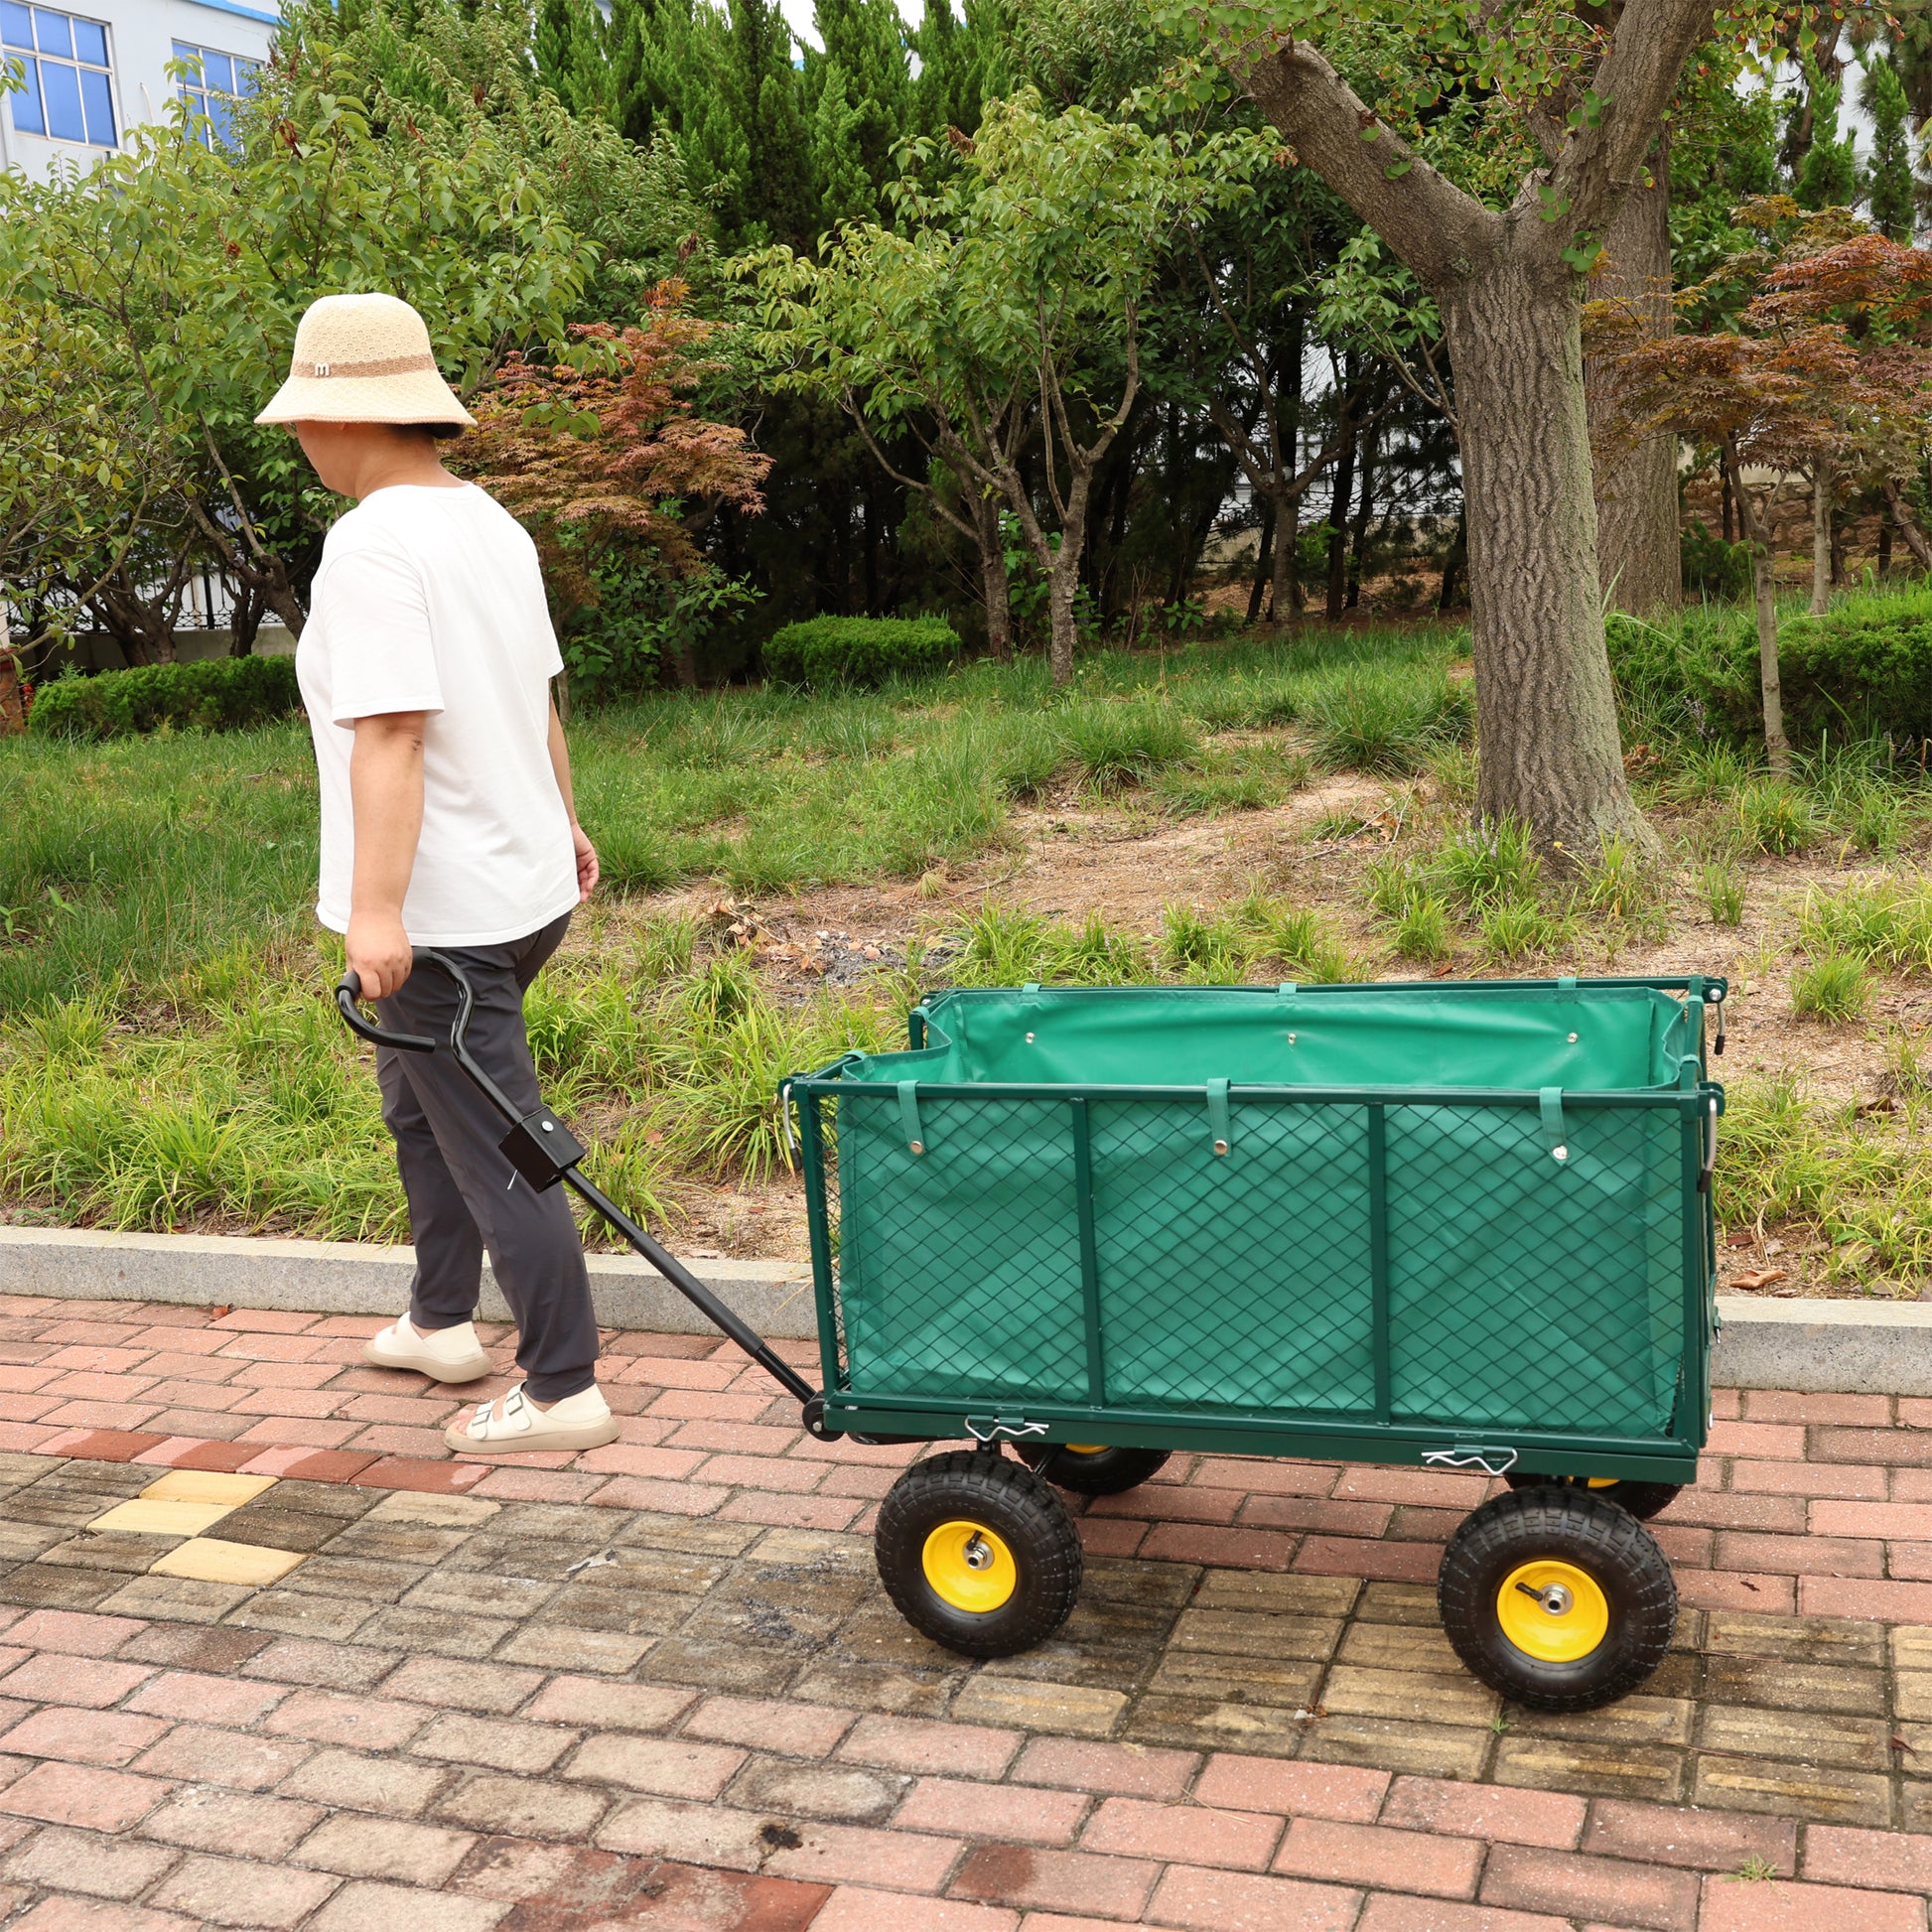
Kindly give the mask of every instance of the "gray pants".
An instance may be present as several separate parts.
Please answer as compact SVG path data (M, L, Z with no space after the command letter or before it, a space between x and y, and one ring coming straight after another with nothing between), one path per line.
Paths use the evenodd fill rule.
M546 1405L593 1386L600 1343L584 1257L563 1184L535 1193L497 1150L507 1126L446 1052L429 1055L377 1049L384 1120L394 1137L417 1256L409 1319L421 1331L451 1327L475 1316L484 1249L519 1330L518 1361L529 1397ZM476 992L466 1040L473 1054L522 1113L542 1105L523 1019L522 995L562 940L570 920L567 913L535 933L502 945L441 949L464 969ZM384 1027L447 1039L458 997L453 980L433 965L415 970L395 996L375 1002Z

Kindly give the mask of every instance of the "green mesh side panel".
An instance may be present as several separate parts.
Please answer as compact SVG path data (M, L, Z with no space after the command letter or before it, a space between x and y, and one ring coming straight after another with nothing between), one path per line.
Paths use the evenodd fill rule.
M1682 1123L1673 1111L1571 1108L1566 1119L1569 1161L1555 1161L1533 1110L1389 1107L1387 1121L1393 1411L1398 1418L1620 1435L1663 1433L1669 1426L1683 1339Z
M853 1386L880 1394L942 1390L973 1398L1023 1394L1069 1401L1086 1400L1085 1333L1078 1228L1074 1204L1071 1117L1067 1106L1029 1101L922 1102L928 1155L911 1155L891 1100L846 1102L838 1126L842 1219L841 1249L845 1338Z
M1374 1401L1365 1111L1314 1105L1233 1108L1230 1153L1214 1156L1202 1107L1162 1103L1094 1103L1092 1149L1099 1292L1107 1399L1117 1405L1361 1411Z

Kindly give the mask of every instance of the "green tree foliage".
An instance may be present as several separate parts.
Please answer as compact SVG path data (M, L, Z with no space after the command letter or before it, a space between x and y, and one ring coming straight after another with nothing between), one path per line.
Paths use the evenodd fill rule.
M1873 226L1890 240L1910 242L1915 224L1916 184L1914 175L1908 99L1897 69L1889 56L1881 53L1870 59L1864 69L1861 101L1872 124L1872 154L1869 168L1868 210Z
M1801 207L1814 210L1832 207L1852 207L1860 198L1860 177L1853 136L1840 130L1843 82L1837 74L1828 74L1808 59L1803 69L1810 119L1810 138L1797 171L1795 198Z
M85 177L42 186L0 175L0 299L11 316L38 304L69 326L43 347L46 358L83 341L128 454L151 447L196 537L228 575L299 631L307 574L328 518L327 503L286 432L254 428L252 418L285 376L297 319L317 294L374 288L402 295L423 311L455 381L471 386L512 343L559 332L598 264L597 246L567 224L543 190L531 160L481 111L449 123L424 114L375 123L359 98L360 77L318 36L271 68L234 147L209 147L178 106L169 127L139 131Z

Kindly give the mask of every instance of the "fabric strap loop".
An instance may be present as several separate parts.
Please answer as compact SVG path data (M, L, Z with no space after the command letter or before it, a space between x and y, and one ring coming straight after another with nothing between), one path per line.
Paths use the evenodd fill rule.
M916 1156L923 1155L927 1150L919 1113L916 1091L917 1081L907 1079L896 1083L902 1129L910 1152Z
M1539 1089L1539 1108L1545 1144L1552 1157L1561 1164L1569 1160L1569 1150L1563 1105L1563 1089L1557 1086L1547 1086Z
M1229 1152L1231 1141L1229 1098L1230 1081L1224 1077L1206 1081L1205 1093L1213 1153L1217 1156L1224 1156Z

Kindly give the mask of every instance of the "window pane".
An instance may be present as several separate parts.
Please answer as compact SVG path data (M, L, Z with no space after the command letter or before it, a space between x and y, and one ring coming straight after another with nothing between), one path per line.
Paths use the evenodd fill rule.
M40 135L46 132L41 108L37 72L38 64L32 58L20 63L25 69L25 91L14 91L8 95L15 129Z
M193 64L199 63L201 57L199 48L175 40L172 45L172 56L175 61Z
M13 0L6 0L0 7L0 37L7 46L32 51L34 45L30 8Z
M107 66L106 36L104 27L98 23L76 19L72 22L76 55L79 60L103 67Z
M210 91L233 92L232 63L228 56L206 50L203 56L206 82Z
M231 96L211 93L208 98L208 112L216 140L223 146L230 147L238 145L234 115L232 111Z
M42 53L72 57L71 25L69 16L36 8L36 22L39 49Z
M237 94L247 94L254 91L261 69L261 63L236 57L234 64Z
M41 69L49 134L59 139L83 143L86 137L77 79L77 69L70 66L50 62L41 62Z
M87 140L92 144L108 147L116 145L114 118L107 74L89 69L81 69L79 76L84 110Z

